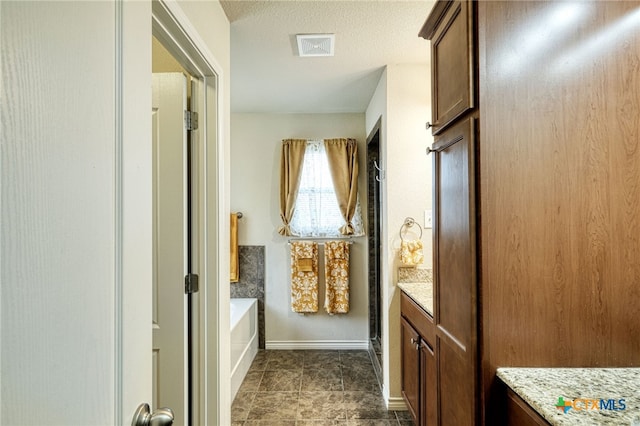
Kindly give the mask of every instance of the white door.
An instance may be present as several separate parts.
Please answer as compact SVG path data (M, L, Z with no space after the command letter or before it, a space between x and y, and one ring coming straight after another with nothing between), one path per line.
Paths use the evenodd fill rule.
M104 1L100 2L71 1L45 2L0 1L0 334L0 425L103 425L130 424L137 404L151 401L151 297L152 259L151 82L150 68L151 2Z
M187 270L187 243L186 132L184 124L184 112L187 108L187 80L183 73L162 73L153 75L152 128L154 167L153 175L154 193L153 321L153 407L171 407L175 415L175 426L187 425L187 403L186 326L186 302L184 280Z

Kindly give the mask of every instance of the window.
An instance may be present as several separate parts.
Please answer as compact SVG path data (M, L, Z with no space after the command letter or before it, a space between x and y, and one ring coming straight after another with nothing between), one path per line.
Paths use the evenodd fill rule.
M346 223L339 209L323 141L308 141L305 152L301 174L301 179L295 206L295 211L291 220L290 227L293 235L308 237L343 237L338 229ZM355 213L352 222L354 229L354 236L364 236L364 230L359 199L358 197Z

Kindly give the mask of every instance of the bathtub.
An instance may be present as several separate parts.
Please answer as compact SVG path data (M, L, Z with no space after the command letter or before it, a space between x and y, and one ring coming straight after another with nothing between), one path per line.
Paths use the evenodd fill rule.
M257 299L253 298L232 298L230 309L230 322L231 332L230 336L231 350L231 400L233 401L250 367L252 362L258 351L258 318Z

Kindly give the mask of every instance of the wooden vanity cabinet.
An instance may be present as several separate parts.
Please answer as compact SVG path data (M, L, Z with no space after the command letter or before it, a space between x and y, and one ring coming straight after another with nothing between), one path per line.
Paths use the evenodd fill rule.
M434 334L432 317L403 292L401 296L401 336L402 358L402 394L416 426L435 426L437 422L437 411L436 368L435 353L433 349L433 338Z
M426 341L422 340L420 347L420 378L421 376L420 405L421 409L420 414L420 425L429 426L433 426L437 425L437 370L435 353Z
M506 404L504 424L508 426L549 426L549 423L530 407L523 399L506 386Z
M421 339L419 335L407 320L403 317L401 320L401 326L402 332L401 336L402 358L402 394L409 411L416 425L420 414L420 354L419 350Z

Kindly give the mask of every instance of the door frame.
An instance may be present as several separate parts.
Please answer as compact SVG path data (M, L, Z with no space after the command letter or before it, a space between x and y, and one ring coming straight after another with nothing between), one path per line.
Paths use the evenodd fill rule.
M230 393L229 378L230 362L228 353L229 341L229 293L221 283L227 282L229 274L229 246L221 243L229 240L228 207L226 185L228 181L226 177L224 138L224 111L222 107L225 94L223 69L178 4L170 0L152 0L152 33L191 75L202 82L196 85L198 91L193 101L200 117L197 174L195 178L194 210L200 237L197 242L196 253L197 272L200 280L199 289L194 301L194 321L199 324L195 348L196 359L194 363L197 374L194 392L194 417L198 420L193 424L230 424Z
M8 151L17 166L2 172L2 196L15 204L2 210L3 218L12 220L12 233L2 240L3 259L12 267L4 271L2 286L0 307L16 307L5 314L0 344L14 345L9 358L4 349L0 374L3 384L20 383L19 389L1 394L1 418L13 423L38 423L42 417L59 424L129 424L139 403L148 402L151 392L151 267L152 263L151 49L152 26L170 40L202 77L210 97L202 96L204 136L201 203L203 229L201 315L206 332L201 339L203 370L201 424L229 424L228 345L228 286L216 286L229 281L228 192L228 130L221 124L228 121L228 93L223 93L228 79L175 0L134 1L116 0L112 2L92 2L71 16L71 5L54 1L45 6L18 2L0 2L0 14L14 25L3 25L3 59L8 58L12 71L1 78L16 95L2 100L2 113L10 112L11 126L3 127L2 136L23 130ZM77 75L69 74L81 55L90 53ZM77 182L84 171L87 181L65 187L72 178ZM82 215L82 232L74 228L74 220ZM68 164L68 172L49 178L48 171L60 172ZM51 46L36 42L50 35ZM25 102L29 95L38 95L34 102ZM92 261L82 266L83 255ZM79 194L67 191L81 187ZM88 365L92 373L84 377ZM26 362L33 368L20 368ZM65 329L69 323L79 327ZM29 215L17 215L29 209Z

